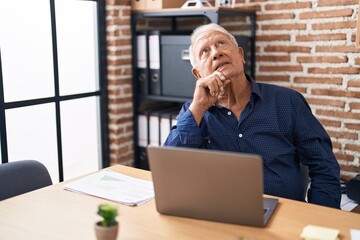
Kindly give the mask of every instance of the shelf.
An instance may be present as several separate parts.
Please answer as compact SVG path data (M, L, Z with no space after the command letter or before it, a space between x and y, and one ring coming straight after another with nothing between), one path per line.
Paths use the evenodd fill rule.
M221 13L228 14L238 15L243 13L245 15L252 15L256 13L256 10L245 8L240 8L218 7L206 7L204 8L189 8L185 9L179 8L170 8L160 9L138 10L132 10L133 15L134 14L143 14L147 16L157 16L155 17L164 16L170 16L168 17L177 16L188 15L192 14L195 15L199 14L200 15L204 15L201 13L212 12L217 12Z
M172 96L156 95L139 95L140 101L152 100L161 101L167 101L172 102L183 103L187 101L192 99L193 98L176 97Z
M168 17L172 18L177 17L194 17L205 16L209 18L213 22L219 22L219 16L247 16L255 18L256 14L255 10L239 8L219 7L210 7L208 8L192 9L170 8L166 9L146 10L133 10L132 12L134 17L146 18L157 17Z

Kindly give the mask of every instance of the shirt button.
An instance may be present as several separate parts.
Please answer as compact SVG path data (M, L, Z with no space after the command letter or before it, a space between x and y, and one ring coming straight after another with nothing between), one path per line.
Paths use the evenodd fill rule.
M228 113L229 117L231 115L231 111L228 111L227 115Z
M240 137L238 138L242 138L244 136L240 133L238 136Z

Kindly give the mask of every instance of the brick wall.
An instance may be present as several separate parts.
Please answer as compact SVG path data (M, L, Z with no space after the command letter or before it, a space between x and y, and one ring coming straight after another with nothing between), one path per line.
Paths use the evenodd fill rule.
M276 1L254 0L237 0L236 7L242 7L257 10L256 73L257 81L274 83L295 89L303 94L311 106L313 112L323 125L331 137L333 142L334 152L341 166L342 178L347 179L360 172L360 50L355 50L356 21L359 9L358 0L309 0L298 1L290 0ZM107 0L107 6L109 77L110 123L111 163L131 163L133 154L132 137L131 75L130 10L129 2L125 0ZM241 18L235 20L225 21L224 26L231 31L240 25L245 25L244 32L248 31L249 27L248 20ZM185 28L192 25L193 20L183 19L181 25ZM156 22L144 23L156 27Z
M270 82L296 89L304 95L308 101L313 112L323 125L331 137L335 154L341 166L342 178L347 179L360 172L360 74L360 50L355 49L356 22L359 9L359 0L324 0L302 1L271 1L247 0L236 5L257 8L257 40L256 69L257 81Z
M107 26L108 82L109 114L110 154L110 160L112 164L119 163L128 165L132 164L133 158L133 127L132 123L133 119L132 98L132 59L131 36L130 17L131 9L129 0L106 0L106 22Z

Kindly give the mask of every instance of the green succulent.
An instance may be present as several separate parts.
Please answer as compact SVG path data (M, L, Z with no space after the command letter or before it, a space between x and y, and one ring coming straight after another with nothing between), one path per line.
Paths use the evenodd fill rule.
M118 214L118 211L116 206L109 204L101 204L98 206L98 210L97 214L102 217L103 217L103 219L100 223L100 225L105 226L111 226L116 224L117 223L115 218Z

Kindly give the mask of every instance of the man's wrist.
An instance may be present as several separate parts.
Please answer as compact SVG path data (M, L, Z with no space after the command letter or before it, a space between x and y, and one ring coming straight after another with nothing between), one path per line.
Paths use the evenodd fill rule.
M193 114L197 114L204 115L208 108L207 106L202 106L198 104L194 103L191 103L189 107L189 108Z
M200 123L208 108L208 107L203 106L199 106L198 104L191 103L189 107L189 109L191 112L198 125L200 125Z

